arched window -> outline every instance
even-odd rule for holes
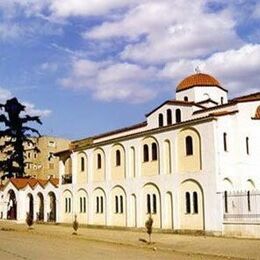
[[[228,213],[228,195],[226,190],[224,193],[224,201],[225,213]]]
[[[85,171],[85,160],[82,156],[81,158],[81,170],[82,172]]]
[[[83,197],[83,212],[86,213],[86,197]]]
[[[152,160],[157,160],[158,156],[157,155],[157,147],[156,143],[152,143]]]
[[[246,152],[248,156],[249,154],[249,137],[246,137]]]
[[[172,113],[171,109],[168,109],[167,112],[167,125],[171,125],[172,123]]]
[[[221,97],[221,105],[224,104],[224,99],[225,98]]]
[[[123,197],[124,196],[120,195],[120,213],[123,213]]]
[[[143,160],[144,162],[148,162],[149,160],[149,149],[147,144],[146,143],[143,147]]]
[[[160,113],[158,119],[158,123],[159,127],[162,127],[163,125],[163,114]]]
[[[175,113],[176,119],[176,123],[180,123],[181,121],[181,110],[180,109],[176,109]]]
[[[97,154],[97,168],[100,169],[101,169],[102,165],[101,158],[101,154],[99,154],[101,153]]]
[[[186,146],[186,155],[189,156],[189,155],[193,155],[193,141],[191,136],[187,136],[185,140]]]
[[[184,98],[185,103],[186,102],[188,102],[188,97],[186,95]]]
[[[116,166],[120,166],[121,164],[121,155],[119,150],[116,150]]]
[[[103,200],[103,196],[100,197],[100,203],[101,201],[100,205],[101,203],[100,208],[100,213],[103,213],[103,206],[104,208]]]
[[[65,198],[65,213],[69,212],[68,211],[68,200],[69,199]]]
[[[227,134],[225,133],[223,133],[223,139],[224,151],[227,151]]]
[[[99,197],[96,197],[96,213],[99,213]]]
[[[248,210],[250,213],[251,209],[251,204],[250,191],[247,191],[247,202]]]
[[[193,192],[193,213],[196,214],[198,213],[198,196],[197,192]]]
[[[69,203],[69,207],[68,211],[70,214],[71,210],[71,198],[68,199]]]
[[[150,214],[151,212],[151,198],[150,194],[147,194],[147,213]]]
[[[118,196],[115,196],[115,213],[118,213]]]
[[[82,197],[80,197],[80,213],[82,213]]]
[[[191,212],[191,208],[190,193],[188,192],[185,193],[186,205],[186,214],[190,214]]]
[[[153,214],[156,214],[157,212],[157,205],[156,196],[157,195],[153,194]]]

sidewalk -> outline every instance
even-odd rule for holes
[[[217,237],[196,236],[188,235],[153,233],[152,238],[153,245],[148,245],[138,239],[148,239],[146,232],[134,231],[127,231],[93,228],[82,228],[84,227],[78,229],[78,236],[72,236],[76,239],[82,239],[96,241],[101,241],[115,244],[119,244],[137,247],[151,247],[157,250],[169,250],[187,254],[207,256],[220,256],[225,258],[260,259],[260,240],[250,239],[241,239]],[[31,232],[32,234],[38,234],[46,236],[71,237],[73,230],[70,226],[42,224],[35,224],[33,230],[28,231],[26,225],[22,224],[17,224],[10,222],[0,222],[0,229],[5,230],[12,230],[20,232]]]

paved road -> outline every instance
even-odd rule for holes
[[[49,260],[53,259],[57,260],[60,259],[64,260],[69,259],[112,259],[152,259],[174,259],[178,260],[187,259],[187,260],[194,259],[221,259],[216,257],[206,257],[191,255],[169,251],[155,251],[151,248],[136,248],[131,246],[115,245],[109,243],[84,240],[78,236],[74,236],[54,237],[36,234],[30,231],[26,232],[0,231],[0,260],[17,260],[23,259],[38,260],[45,259]]]

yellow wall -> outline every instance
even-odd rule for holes
[[[161,201],[159,192],[155,185],[149,184],[147,185],[145,185],[143,189],[143,222],[143,226],[145,226],[145,223],[148,219],[150,214],[148,214],[147,209],[147,194],[150,194],[151,196],[151,209],[153,212],[153,204],[152,195],[155,194],[156,196],[156,201],[157,209],[156,213],[152,213],[153,223],[153,227],[156,228],[160,228],[161,222],[161,214],[160,216],[161,208],[160,201]]]
[[[181,172],[196,172],[201,170],[201,143],[199,134],[194,130],[192,129],[185,129],[181,131],[180,131],[177,136],[177,141],[178,147],[177,145],[178,163],[178,171]],[[191,136],[193,141],[193,155],[186,155],[186,145],[185,141],[187,136]]]
[[[146,138],[142,141],[142,144],[140,148],[141,152],[141,156],[142,166],[141,168],[142,176],[149,176],[158,175],[159,171],[159,146],[154,138],[150,137]],[[149,149],[149,160],[148,162],[144,162],[143,153],[143,147],[146,143],[147,144]],[[157,145],[157,160],[153,161],[152,160],[152,143],[156,143]]]
[[[96,149],[93,154],[93,181],[104,181],[105,179],[105,157],[104,153],[102,149]],[[101,156],[101,167],[102,168],[98,169],[97,160],[97,155],[100,154]]]
[[[122,188],[118,187],[116,187],[112,190],[111,195],[111,225],[118,226],[126,226],[126,208],[127,210],[126,203],[126,198],[125,193]],[[118,196],[118,202],[119,212],[117,213],[116,214],[115,203],[115,196]],[[123,196],[123,213],[120,213],[120,196]]]
[[[122,146],[118,144],[116,145],[114,145],[111,150],[111,176],[112,180],[117,180],[124,179],[125,177],[125,152]],[[120,152],[121,162],[120,166],[116,166],[116,151],[119,150]]]
[[[66,159],[65,164],[65,174],[68,175],[72,175],[72,161],[70,157]]]
[[[204,209],[203,194],[201,189],[197,183],[193,181],[187,181],[181,184],[180,195],[180,219],[180,229],[199,230],[203,230],[204,228]],[[193,208],[193,192],[197,192],[198,196],[198,213],[194,215]],[[186,213],[186,192],[190,192],[191,206],[191,213],[189,214]]]
[[[87,183],[88,176],[87,165],[88,167],[87,159],[86,155],[84,153],[80,153],[79,155],[78,153],[78,168],[77,173],[78,171],[77,182],[79,184],[83,184]],[[85,167],[84,171],[82,171],[81,166],[81,158],[84,158],[85,165],[84,169]]]

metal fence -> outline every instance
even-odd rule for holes
[[[234,191],[232,192],[224,192],[223,195],[224,222],[243,223],[247,224],[251,224],[260,223],[260,191]]]

